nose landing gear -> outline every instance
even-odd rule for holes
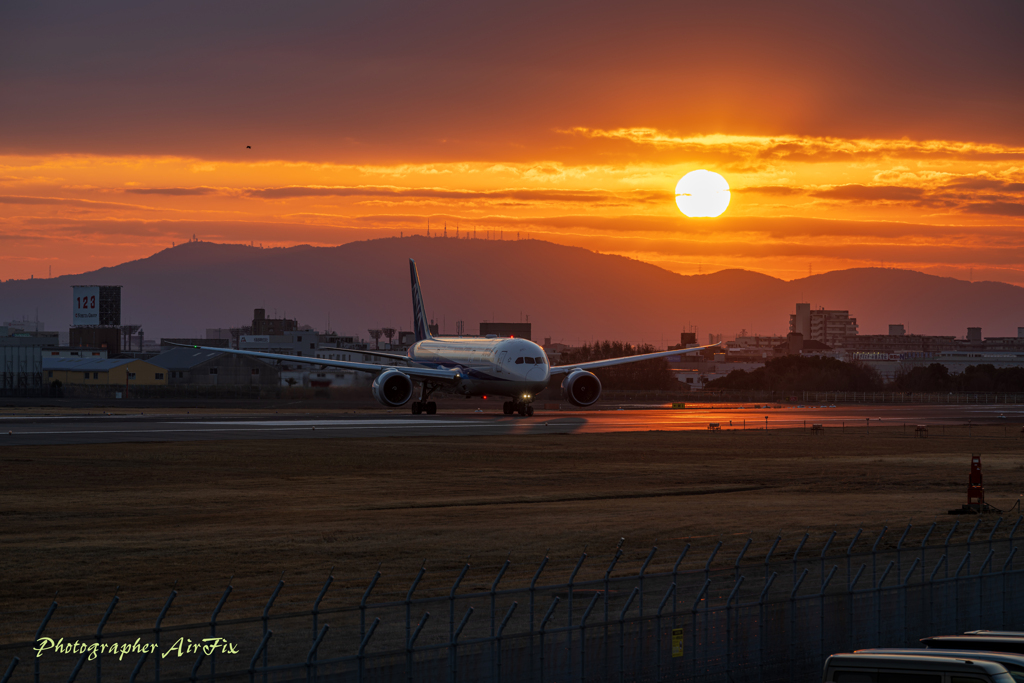
[[[506,401],[503,405],[503,414],[507,415],[511,415],[518,412],[520,416],[534,416],[534,408],[532,404],[521,401]]]

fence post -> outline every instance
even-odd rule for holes
[[[930,575],[928,582],[929,590],[929,630],[935,630],[934,621],[934,586],[935,576],[941,566],[942,567],[946,562],[947,555],[943,553]]]
[[[677,559],[673,567],[672,574],[672,580],[673,584],[678,584],[678,568],[690,548],[690,544],[688,542]],[[672,620],[672,626],[674,629],[676,624],[677,602],[678,594],[673,591]]]
[[[379,567],[363,595],[361,599],[359,607],[360,613],[360,638],[363,639],[366,633],[365,626],[365,622],[366,604],[369,596],[381,575]]]
[[[497,641],[496,672],[496,683],[500,683],[501,679],[501,639],[505,628],[512,616],[518,604],[516,601],[513,601],[508,611],[499,626],[495,637]]]
[[[255,669],[260,656],[265,649],[269,640],[273,636],[273,631],[266,631],[263,636],[261,642],[250,661],[248,670],[250,683],[254,683],[255,679]],[[361,671],[360,673],[360,681],[361,679]]]
[[[1001,628],[1007,628],[1006,621],[1006,579],[1008,567],[1012,567],[1012,559],[1018,548],[1013,547],[1008,555],[1007,559],[1004,563],[1002,570],[1002,611]]]
[[[897,577],[902,576],[901,560],[902,544],[912,528],[912,524],[908,524],[903,534],[897,543],[896,550],[897,557],[896,561]]]
[[[825,640],[824,595],[828,586],[838,569],[838,565],[834,565],[827,576],[822,581],[819,593],[819,624],[820,638],[819,657],[824,662]]]
[[[587,556],[585,545],[584,550],[571,573],[568,583],[567,608],[568,608],[567,623],[567,646],[568,658],[567,656],[568,667],[567,680],[572,680],[572,663],[573,659],[572,654],[573,650],[572,621],[572,612],[574,587],[574,580]]]
[[[954,590],[955,594],[954,607],[954,629],[958,629],[959,617],[959,576],[965,565],[968,567],[968,575],[970,575],[969,565],[971,552],[968,551],[958,567],[954,576]]]
[[[738,555],[735,562],[734,569],[735,573],[734,576],[734,580],[739,578],[739,567],[742,560],[745,554],[752,543],[752,539],[748,538],[745,544]]]
[[[173,601],[177,594],[176,590],[172,589],[170,594],[156,621],[154,628],[156,650],[160,650],[160,642],[161,624]],[[154,659],[155,669],[155,682],[159,683],[160,679],[160,665],[159,667],[160,657]]]
[[[544,679],[545,639],[545,635],[547,623],[552,617],[555,609],[560,600],[557,596],[555,596],[547,612],[543,618],[539,628],[540,644],[540,683],[543,683]]]
[[[709,580],[710,566],[717,553],[722,546],[722,542],[718,541],[706,563],[705,570],[705,576],[706,580]]]
[[[672,583],[668,588],[663,598],[660,603],[656,613],[656,627],[655,631],[656,649],[656,681],[660,683],[661,679],[661,646],[663,641],[661,624],[662,614],[664,608],[670,596],[674,596],[676,584]]]
[[[11,661],[2,679],[0,679],[0,683],[6,683],[8,682],[20,660],[16,655]]]
[[[580,683],[584,683],[585,679],[585,665],[586,661],[585,654],[586,643],[585,632],[586,622],[589,617],[599,598],[599,594],[595,593],[591,601],[585,611],[581,619],[580,624]]]
[[[796,585],[797,577],[797,562],[799,553],[802,549],[809,537],[809,532],[805,532],[805,534],[798,545],[795,551],[792,562],[793,562],[793,577],[794,585]]]
[[[357,653],[358,668],[357,673],[358,679],[358,683],[362,683],[365,669],[365,649],[368,644],[381,620],[378,616],[374,620],[369,629],[363,637],[359,646]]]
[[[284,585],[282,573],[282,578],[276,586],[265,607],[262,617],[264,632],[265,634],[268,630],[269,611]],[[264,683],[266,683],[267,678],[268,656],[268,646],[263,649]]]
[[[770,560],[773,554],[781,540],[781,532],[776,538],[769,549],[764,561],[765,569],[765,580],[767,581],[769,577],[770,571]]]
[[[994,550],[990,550],[985,560],[979,569],[978,578],[978,596],[979,600],[978,613],[978,628],[982,628],[983,606],[983,597],[984,593],[983,588],[985,567],[988,566],[991,573],[991,562],[994,554]]]
[[[837,534],[837,533],[834,529],[833,531],[823,547],[820,556],[820,577],[821,583],[823,586],[825,580],[824,565],[825,556],[832,542]]]
[[[847,594],[848,604],[848,630],[851,640],[853,639],[855,619],[854,621],[854,588],[866,569],[866,563],[863,562],[857,573],[848,584],[848,590]]]
[[[877,583],[877,548],[882,538],[888,529],[888,526],[883,526],[883,528],[872,547],[872,582],[873,584]]]
[[[760,595],[758,604],[759,608],[759,640],[759,648],[758,669],[759,673],[758,680],[763,682],[764,678],[764,649],[765,627],[764,602],[773,583],[777,576],[777,572],[773,572],[767,579]]]
[[[745,577],[740,576],[736,581],[733,589],[727,599],[726,606],[726,671],[727,679],[732,679],[731,668],[731,651],[732,641],[731,618],[731,603],[736,597]]]
[[[624,679],[625,658],[624,651],[624,624],[625,616],[631,604],[636,597],[639,591],[639,587],[634,588],[627,600],[620,613],[619,620],[620,640],[619,647],[619,682],[623,683]]]
[[[936,526],[937,522],[933,521],[931,525],[925,534],[921,544],[921,552],[920,561],[921,567],[921,582],[924,583],[925,571],[925,565],[926,561],[925,554],[928,539]]]
[[[318,648],[330,627],[325,624],[316,637],[309,651],[305,662],[307,670],[307,683],[314,683],[317,677],[316,670],[316,660]]]
[[[791,592],[790,605],[790,627],[788,647],[790,664],[790,680],[796,680],[794,673],[795,663],[795,655],[794,650],[796,622],[796,610],[795,605],[796,595],[803,581],[808,574],[808,570],[805,568],[799,579],[795,581]]]
[[[609,595],[610,575],[622,553],[621,548],[624,542],[624,538],[620,538],[615,554],[604,576],[604,638],[605,646],[604,650],[605,654],[605,679],[608,679],[608,673],[610,657],[610,648],[608,647],[609,637]]]
[[[952,526],[945,539],[944,546],[944,559],[949,553],[949,546],[951,537],[958,527],[960,520],[954,520],[954,525]],[[949,567],[947,562],[946,569],[944,578],[948,579],[948,575]]]
[[[457,642],[460,635],[474,611],[473,607],[469,607],[466,612],[459,625],[451,634],[451,641],[449,647],[450,669],[450,683],[455,683],[457,680]]]
[[[233,576],[229,578],[229,584],[226,588],[219,601],[215,607],[210,619],[209,623],[211,631],[211,637],[215,637],[216,625],[216,620],[222,608],[233,589],[231,583]],[[215,680],[216,648],[210,655],[211,662],[210,677]],[[141,668],[142,663],[145,659],[145,653],[137,668]]]
[[[644,589],[645,573],[648,566],[658,549],[657,546],[653,546],[649,554],[645,560],[640,570],[638,579],[639,585],[638,616],[639,614],[638,631],[638,645],[640,656],[636,659],[642,671],[643,663],[647,659],[643,656],[645,639],[644,634],[645,628],[643,620],[644,608]]]
[[[907,573],[903,581],[902,586],[903,598],[902,602],[904,627],[903,632],[903,641],[902,645],[905,647],[909,639],[908,628],[907,630],[908,612],[907,585],[911,577],[920,561],[920,558],[915,558],[910,569]]]
[[[496,610],[496,595],[497,587],[511,563],[508,557],[500,569],[495,579],[492,583],[490,594],[491,605],[490,610],[490,619],[491,623],[490,634],[492,639],[496,636],[495,626]]]
[[[38,643],[47,625],[58,605],[56,602],[57,592],[48,610],[35,634],[34,643],[38,645]],[[39,657],[34,657],[34,675],[35,683],[39,683],[40,668],[39,665]],[[13,671],[13,667],[17,664],[18,658],[12,661],[11,667],[5,676],[4,680],[5,682]]]
[[[143,652],[132,672],[129,679],[129,683],[135,683],[136,679],[142,668],[145,662],[148,657],[148,652]]]
[[[698,593],[692,607],[691,614],[691,619],[692,657],[691,676],[696,677],[697,626],[697,614],[700,603],[703,597],[707,592],[710,585],[710,580],[706,579],[704,585]]]
[[[405,619],[406,623],[405,634],[405,638],[407,645],[407,674],[411,682],[412,679],[412,658],[409,644],[412,640],[411,629],[411,607],[412,597],[415,590],[425,573],[425,559],[418,573],[407,592],[405,603],[406,610]]]
[[[531,582],[529,592],[530,592],[529,611],[529,632],[530,636],[529,643],[529,654],[530,658],[529,669],[529,681],[534,680],[534,664],[535,660],[534,649],[534,626],[535,604],[535,585],[539,578],[549,559],[546,553]],[[607,597],[607,575],[606,578],[606,589],[605,593]]]
[[[406,645],[407,660],[406,665],[408,683],[412,683],[414,678],[413,672],[414,668],[414,660],[413,655],[415,642],[430,617],[430,612],[425,612],[421,618],[415,630],[407,640]]]
[[[454,639],[455,626],[454,617],[454,609],[457,589],[465,576],[470,566],[469,562],[467,561],[454,583],[449,594],[450,640]]]
[[[875,647],[881,647],[881,587],[896,562],[891,560],[879,579],[875,587],[876,617],[876,642]]]
[[[1004,519],[1001,515],[997,520],[992,529],[988,537],[989,550],[992,551],[993,541],[994,535]]]
[[[968,536],[967,542],[968,552],[968,558],[971,553],[971,546],[973,537],[980,525],[981,520],[979,514],[979,518],[974,526]],[[970,561],[968,561],[967,568],[968,575],[970,575],[971,571]]]
[[[855,534],[848,547],[846,552],[847,570],[847,581],[849,587],[850,586],[852,565],[851,564],[851,557],[852,551],[862,532],[862,528],[859,528]]]

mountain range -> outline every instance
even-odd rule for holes
[[[701,343],[711,334],[785,334],[797,301],[811,302],[813,308],[847,309],[858,321],[861,334],[885,333],[889,323],[904,323],[909,333],[964,336],[967,326],[982,327],[984,336],[1015,336],[1024,322],[1024,288],[997,282],[969,282],[898,269],[867,268],[836,271],[788,281],[745,270],[726,270],[704,275],[681,275],[641,261],[537,240],[501,241],[412,236],[354,242],[335,247],[262,248],[233,244],[189,242],[138,260],[81,274],[34,280],[9,280],[0,284],[0,321],[37,317],[50,330],[67,330],[72,316],[72,285],[122,285],[122,323],[142,324],[147,337],[203,337],[207,328],[249,325],[255,308],[265,308],[268,317],[289,317],[323,331],[328,324],[339,333],[367,337],[367,328],[412,329],[408,258],[417,260],[428,314],[450,335],[462,319],[466,334],[476,334],[480,321],[532,322],[534,340],[546,338],[571,344],[600,338],[664,345],[678,343],[682,331],[697,331]]]

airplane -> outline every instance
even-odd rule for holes
[[[365,350],[356,353],[407,363],[402,366],[346,361],[312,357],[188,345],[194,348],[257,358],[338,368],[376,374],[371,389],[372,396],[385,407],[394,408],[408,404],[418,390],[419,397],[410,405],[413,415],[437,413],[437,403],[428,399],[441,388],[467,397],[492,395],[510,398],[503,405],[503,415],[533,416],[533,398],[547,386],[551,376],[564,375],[561,385],[562,397],[576,407],[587,407],[596,403],[601,393],[601,382],[590,370],[618,365],[697,352],[721,345],[717,344],[551,367],[542,347],[527,339],[489,335],[485,337],[435,337],[430,334],[416,262],[410,259],[415,342],[404,355]]]

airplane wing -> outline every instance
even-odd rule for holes
[[[594,369],[642,361],[646,360],[676,356],[721,346],[721,342],[712,345],[693,347],[668,351],[651,353],[617,358],[600,360],[561,366],[550,367],[550,375],[564,374],[579,369],[588,371]]]
[[[450,370],[419,367],[383,365],[298,356],[213,347],[207,347],[175,344],[171,345],[243,356],[247,356],[269,360],[277,360],[292,363],[299,363],[367,372],[376,373],[389,369],[396,369],[415,379],[425,379],[455,382],[460,380],[462,376],[459,369]],[[353,351],[359,353],[363,351]]]
[[[403,355],[370,350],[339,348],[323,348],[319,350],[336,350],[353,354],[360,354],[380,357],[408,362],[415,363],[413,359],[407,356]]]

